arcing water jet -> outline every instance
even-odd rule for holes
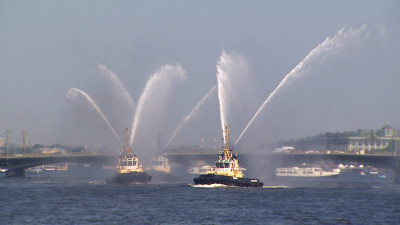
[[[98,68],[101,74],[107,77],[111,80],[112,80],[115,85],[117,89],[121,91],[123,97],[127,102],[132,110],[133,111],[135,106],[134,102],[131,96],[127,90],[126,89],[124,85],[118,77],[117,75],[107,68],[107,66],[103,65],[99,65]]]
[[[268,97],[261,106],[239,136],[235,143],[235,146],[240,139],[262,110],[271,100],[275,96],[278,91],[287,86],[296,79],[300,78],[306,74],[309,68],[310,64],[317,60],[322,61],[329,55],[334,53],[338,53],[344,48],[353,41],[360,37],[366,30],[367,26],[363,24],[360,29],[353,29],[351,28],[347,30],[344,28],[340,29],[332,38],[328,37],[308,54],[294,69],[288,73],[274,90]]]
[[[178,124],[176,129],[175,129],[173,133],[167,142],[167,143],[165,146],[165,148],[167,148],[178,132],[179,132],[183,125],[192,119],[198,112],[200,108],[211,95],[215,90],[217,87],[215,84],[207,93],[206,95],[202,97],[199,101],[194,107],[189,114],[184,117]]]
[[[159,91],[162,87],[167,88],[173,82],[178,79],[179,80],[186,78],[185,72],[180,65],[177,66],[165,65],[157,72],[152,76],[149,79],[141,96],[138,101],[132,124],[131,134],[130,139],[130,145],[132,145],[136,132],[139,123],[139,119],[141,119],[143,111],[144,104],[149,102],[149,96],[155,91]]]
[[[240,96],[240,87],[247,79],[246,75],[248,74],[247,68],[247,64],[246,60],[242,57],[238,56],[234,54],[228,54],[224,51],[223,51],[217,64],[217,74],[218,96],[220,108],[220,112],[222,132],[226,128],[228,120],[232,118],[233,114],[231,109],[233,104],[238,101],[238,99]]]
[[[114,135],[121,146],[122,148],[122,143],[120,139],[111,125],[106,117],[99,108],[91,97],[83,91],[79,89],[75,88],[71,88],[67,93],[66,96],[69,98],[77,98],[75,97],[79,94],[86,98],[85,99],[89,101],[90,103],[95,109],[102,118],[106,123],[111,130]]]

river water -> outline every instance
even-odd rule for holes
[[[0,178],[0,224],[400,224],[400,185],[394,183],[391,177],[384,178],[363,176],[351,174],[345,175],[330,179],[306,181],[274,181],[262,188],[200,187],[189,185],[190,180],[173,184],[164,184],[158,183],[122,186],[105,184],[106,177],[112,174],[112,170],[79,166],[71,166],[69,171],[46,171],[37,175],[30,175],[25,178]]]

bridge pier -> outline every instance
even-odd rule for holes
[[[24,169],[12,169],[14,170],[10,170],[6,171],[6,177],[25,177],[25,173]]]

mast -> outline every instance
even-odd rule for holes
[[[224,153],[225,159],[230,159],[229,154],[229,128],[228,124],[225,128],[225,144]]]
[[[131,149],[129,141],[129,132],[128,128],[125,128],[125,138],[126,144],[124,150],[124,155],[130,155],[132,153],[131,150]]]

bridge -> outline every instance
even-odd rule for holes
[[[326,154],[314,153],[310,154],[300,153],[287,153],[265,152],[260,153],[239,153],[239,160],[241,166],[248,169],[248,174],[256,173],[256,171],[262,171],[267,174],[267,178],[273,177],[276,168],[280,167],[291,166],[295,164],[306,163],[310,163],[324,161],[333,161],[335,164],[357,162],[365,165],[391,169],[395,172],[395,183],[400,183],[400,156],[383,155],[373,154]],[[212,166],[217,157],[216,151],[173,151],[166,153],[170,162],[180,164],[186,167],[192,166],[194,161],[201,160]]]
[[[24,176],[24,170],[31,167],[39,166],[45,164],[50,164],[66,162],[71,163],[77,163],[100,164],[115,164],[117,159],[117,154],[105,153],[72,153],[68,154],[28,154],[6,155],[0,156],[0,168],[7,170],[6,175],[7,177]]]

